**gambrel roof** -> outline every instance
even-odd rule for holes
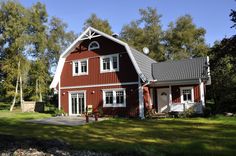
[[[135,49],[131,47],[130,48],[132,53],[139,67],[142,72],[146,77],[149,81],[153,80],[152,72],[152,68],[151,68],[153,63],[157,63],[157,62],[141,52],[140,52]]]
[[[88,27],[62,54],[61,55],[58,64],[55,75],[51,84],[49,88],[56,88],[59,82],[61,73],[65,62],[66,57],[75,50],[76,46],[84,40],[90,39],[102,36],[107,38],[119,44],[124,46],[137,73],[142,81],[147,83],[151,81],[155,81],[159,82],[164,81],[166,82],[171,81],[200,79],[206,78],[204,79],[210,78],[209,69],[209,58],[207,57],[196,58],[177,61],[170,61],[157,63],[157,62],[146,55],[129,46],[128,44],[116,38],[91,27]]]
[[[56,70],[55,75],[51,84],[50,83],[50,88],[56,88],[60,79],[60,77],[65,61],[66,57],[73,51],[75,50],[76,46],[82,42],[84,40],[95,38],[101,36],[105,37],[119,44],[124,46],[137,73],[140,77],[143,82],[147,82],[152,80],[151,71],[151,63],[155,62],[155,61],[137,51],[132,48],[126,43],[114,37],[100,31],[92,27],[88,27],[69,47],[62,53],[59,59],[58,65]],[[146,71],[148,65],[150,68],[147,70]]]

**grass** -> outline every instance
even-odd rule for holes
[[[10,108],[10,104],[5,102],[0,102],[0,110],[9,110]]]
[[[10,113],[6,111],[0,111],[0,134],[10,135],[23,138],[26,137],[32,137],[36,139],[47,140],[60,140],[70,144],[74,148],[80,150],[89,150],[103,152],[127,154],[133,153],[143,155],[230,155],[234,155],[236,152],[236,117],[228,117],[218,116],[210,118],[175,119],[149,120],[123,119],[112,119],[96,123],[91,123],[86,125],[73,127],[67,126],[44,125],[25,122],[22,122],[27,119],[50,117],[50,114],[28,113]]]

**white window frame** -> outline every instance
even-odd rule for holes
[[[87,103],[86,102],[87,98],[86,97],[86,90],[81,90],[79,91],[68,91],[68,96],[69,110],[69,116],[73,116],[82,115],[80,114],[72,114],[72,109],[71,105],[72,107],[71,94],[75,94],[82,93],[84,94],[84,108],[86,112]]]
[[[88,64],[88,59],[81,59],[79,60],[74,60],[72,63],[72,70],[73,76],[88,75],[89,65],[88,67],[89,62]],[[82,62],[85,61],[87,62],[86,67],[87,65],[87,71],[85,72],[81,72],[81,62]],[[75,73],[75,63],[78,62],[78,73]]]
[[[119,54],[114,54],[110,55],[105,55],[100,57],[100,73],[114,72],[118,72],[119,70]],[[103,59],[105,59],[108,58],[110,59],[110,69],[108,70],[104,70],[103,67]],[[113,59],[114,55],[117,59],[117,67],[115,70],[113,67]]]
[[[95,50],[100,48],[100,44],[96,41],[92,41],[89,45],[88,48],[88,50]],[[97,47],[91,47],[92,43],[93,44],[96,43],[97,45]]]
[[[180,87],[181,99],[181,103],[194,103],[194,88],[192,87]],[[183,90],[187,90],[185,89],[190,89],[191,91],[191,99],[193,100],[189,101],[184,101],[183,96]]]
[[[101,90],[103,91],[103,107],[126,107],[126,89],[124,88],[117,88],[113,89],[105,89]],[[124,103],[116,103],[116,92],[118,91],[123,91],[124,95]],[[113,94],[113,104],[106,104],[106,92],[112,92]]]

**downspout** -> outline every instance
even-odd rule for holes
[[[60,75],[58,86],[58,109],[61,110],[61,77]]]
[[[144,102],[143,87],[144,87],[148,85],[152,82],[156,82],[156,80],[150,81],[145,82],[142,86],[142,84],[140,78],[138,78],[139,82],[138,80],[139,88],[139,116],[141,119],[145,119],[144,110]]]

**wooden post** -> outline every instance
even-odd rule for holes
[[[86,107],[86,111],[85,115],[86,119],[86,123],[90,123],[89,122],[88,109],[87,105]]]
[[[98,121],[98,114],[96,112],[95,117],[95,121]]]

